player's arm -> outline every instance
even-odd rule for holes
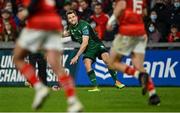
[[[108,22],[107,27],[110,26],[108,27],[112,26],[113,23],[116,22],[117,18],[121,15],[123,11],[126,7],[126,0],[120,0],[117,2],[112,15],[109,19]]]
[[[89,36],[83,36],[83,40],[79,50],[76,55],[78,57],[84,52],[88,44],[89,38]]]
[[[89,31],[87,26],[86,25],[82,31],[82,42],[80,48],[77,53],[75,57],[71,60],[70,64],[72,64],[76,63],[80,55],[84,52],[88,45],[89,37]]]
[[[79,57],[85,50],[88,44],[89,38],[89,36],[83,36],[82,44],[81,44],[80,48],[77,53],[75,57],[74,56],[70,63],[70,65],[73,64],[75,64],[77,61]]]
[[[36,6],[38,1],[39,0],[31,0],[29,4],[25,4],[28,6],[24,6],[24,10],[23,8],[22,10],[18,12],[18,16],[20,20],[24,20],[28,15],[36,12],[35,4]]]

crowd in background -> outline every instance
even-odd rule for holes
[[[180,0],[148,0],[147,15],[144,19],[148,36],[149,38],[149,43],[158,42],[180,42],[180,31],[179,33],[180,25]],[[118,26],[118,24],[114,24],[114,30],[112,31],[107,31],[106,29],[106,25],[110,16],[111,16],[113,12],[113,8],[115,7],[115,1],[113,0],[64,0],[64,4],[62,8],[58,10],[59,16],[60,14],[63,20],[62,23],[65,29],[67,27],[68,23],[67,23],[65,14],[66,12],[67,11],[72,9],[76,11],[80,19],[87,20],[85,21],[89,22],[94,29],[97,33],[100,39],[100,40],[111,41],[114,39],[114,35],[116,34]],[[25,22],[20,20],[17,15],[18,11],[20,11],[23,9],[22,2],[21,0],[0,0],[0,15],[1,13],[0,22],[0,41],[6,42],[11,41],[15,41],[18,36],[19,33],[24,26]]]

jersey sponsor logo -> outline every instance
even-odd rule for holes
[[[87,29],[85,29],[82,31],[83,35],[89,35],[89,30]]]

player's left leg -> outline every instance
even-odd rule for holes
[[[86,71],[91,82],[93,86],[93,89],[87,90],[90,92],[97,92],[101,90],[98,88],[98,86],[95,73],[93,69],[92,68],[92,62],[93,62],[90,58],[84,57],[83,59],[85,60],[83,60],[85,65]]]
[[[109,72],[115,83],[115,85],[118,89],[119,87],[120,89],[125,87],[125,85],[120,82],[117,78],[117,72],[111,69],[110,66],[110,62],[109,64],[110,60],[109,62],[110,57],[108,52],[105,52],[101,54],[101,57],[102,59],[108,67],[109,71]]]
[[[143,86],[142,94],[145,95],[147,90],[149,93],[149,104],[156,105],[160,104],[160,99],[158,95],[156,93],[155,87],[151,77],[150,77],[144,68],[143,64],[144,60],[144,54],[142,53],[133,53],[132,56],[132,62],[135,68],[141,72],[139,75],[139,79],[144,79],[143,76],[146,77],[144,78],[148,80],[143,81],[145,80],[140,80],[140,82],[146,81],[145,86]]]
[[[142,87],[143,87],[142,94],[145,95],[148,90],[149,94],[149,104],[155,105],[159,105],[160,103],[160,99],[158,95],[157,96],[156,91],[154,85],[154,84],[151,78],[144,68],[143,64],[144,62],[144,57],[147,41],[147,35],[146,35],[139,37],[135,39],[133,39],[137,42],[133,50],[131,56],[132,54],[131,58],[132,56],[132,62],[135,68],[140,72],[138,76],[140,82]]]
[[[64,89],[65,95],[67,99],[68,107],[68,111],[71,112],[77,112],[82,110],[83,109],[82,105],[77,97],[75,90],[75,85],[73,80],[71,76],[72,75],[67,74],[65,71],[64,67],[62,65],[60,60],[62,59],[62,52],[63,46],[60,37],[60,33],[56,32],[58,31],[53,31],[51,32],[46,32],[48,37],[46,40],[46,41],[43,46],[46,50],[47,61],[50,65],[53,71],[57,77],[58,79],[59,85],[60,83],[63,89]]]

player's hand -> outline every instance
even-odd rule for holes
[[[112,31],[113,30],[113,26],[111,25],[107,25],[106,27],[107,31]]]
[[[70,65],[77,63],[78,57],[79,56],[75,56],[75,57],[72,58],[74,59],[71,59]]]
[[[63,33],[63,37],[66,37],[70,35],[68,31],[66,30],[64,30]]]

